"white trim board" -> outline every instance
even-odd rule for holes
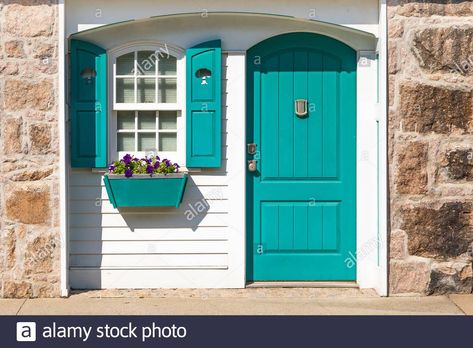
[[[360,288],[374,288],[380,296],[388,296],[388,259],[387,246],[388,240],[387,213],[387,126],[387,64],[386,11],[385,0],[380,0],[380,16],[378,52],[359,52],[359,57],[365,59],[363,65],[359,59],[357,74],[357,207],[357,278],[357,282]]]

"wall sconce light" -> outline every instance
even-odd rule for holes
[[[195,74],[197,78],[201,78],[202,79],[201,83],[202,85],[206,85],[208,84],[207,79],[208,78],[212,76],[212,72],[208,69],[205,68],[201,68],[197,70]]]
[[[96,77],[96,73],[95,69],[88,67],[87,67],[83,69],[80,74],[81,78],[85,80],[86,82],[86,84],[91,84],[93,79]]]

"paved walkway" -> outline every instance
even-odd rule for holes
[[[431,296],[427,297],[411,296],[381,298],[371,291],[362,291],[357,289],[271,288],[249,289],[239,290],[209,290],[167,290],[163,289],[123,291],[117,290],[91,291],[72,294],[68,299],[0,299],[0,315],[167,315],[314,315],[473,315],[473,295]]]

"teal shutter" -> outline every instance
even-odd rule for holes
[[[71,94],[70,107],[71,129],[71,167],[88,167],[92,168],[107,167],[107,58],[105,50],[90,43],[71,39],[70,90]]]
[[[187,102],[186,107],[186,167],[221,167],[221,43],[219,39],[214,41],[206,42],[186,50],[186,74],[187,78],[186,85]]]

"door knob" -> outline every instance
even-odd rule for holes
[[[255,160],[248,160],[248,171],[251,172],[255,172],[257,169],[257,161]]]

